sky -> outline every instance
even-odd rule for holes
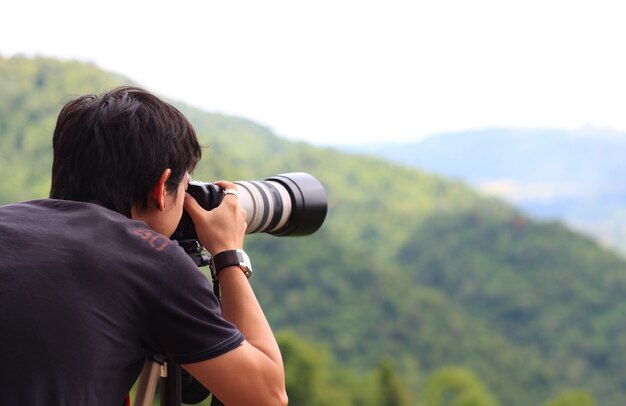
[[[85,0],[6,0],[0,7],[0,56],[9,57],[16,54],[37,55],[84,61],[124,75],[155,93],[211,111],[248,118],[269,127],[282,137],[324,145],[417,140],[437,133],[494,127],[542,127],[574,129],[589,126],[626,132],[626,2],[609,0],[435,0],[312,0],[202,0],[110,0],[104,3]]]

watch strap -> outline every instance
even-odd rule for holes
[[[248,279],[251,276],[252,272],[250,261],[245,251],[237,249],[235,250],[231,250],[223,251],[213,256],[211,259],[210,265],[212,274],[214,280],[217,280],[220,272],[223,269],[230,266],[237,266],[241,268]]]

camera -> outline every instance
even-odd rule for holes
[[[276,175],[261,181],[236,181],[239,202],[247,214],[247,234],[264,232],[277,236],[299,236],[310,235],[319,229],[324,221],[327,211],[327,196],[323,185],[312,175],[302,172],[296,172]],[[220,204],[224,196],[223,190],[216,185],[207,182],[191,181],[187,190],[205,210],[212,210]],[[197,240],[197,234],[190,216],[185,211],[181,220],[171,239],[180,241]]]

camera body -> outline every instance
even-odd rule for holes
[[[277,236],[299,236],[310,235],[319,229],[324,221],[327,213],[327,196],[323,185],[312,175],[302,172],[280,174],[261,181],[240,181],[234,182],[237,186],[238,197],[240,204],[247,214],[247,234],[264,232]],[[187,190],[205,210],[212,210],[220,204],[224,196],[223,190],[214,184],[206,182],[191,181]],[[179,241],[198,240],[197,234],[190,216],[185,212],[172,238]]]

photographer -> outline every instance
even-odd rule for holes
[[[201,243],[214,255],[243,249],[246,216],[234,192],[226,194],[220,206],[207,212],[185,191],[192,172],[202,153],[192,126],[179,111],[142,89],[124,86],[99,96],[83,96],[66,104],[60,113],[53,136],[54,157],[50,198],[0,207],[0,404],[5,405],[122,405],[147,359],[160,358],[181,365],[226,405],[287,404],[282,359],[275,338],[241,267],[228,261],[218,271],[222,299],[220,304],[207,280],[177,242],[169,240],[181,218],[183,208],[191,215]],[[236,188],[230,182],[215,182],[226,191]]]

